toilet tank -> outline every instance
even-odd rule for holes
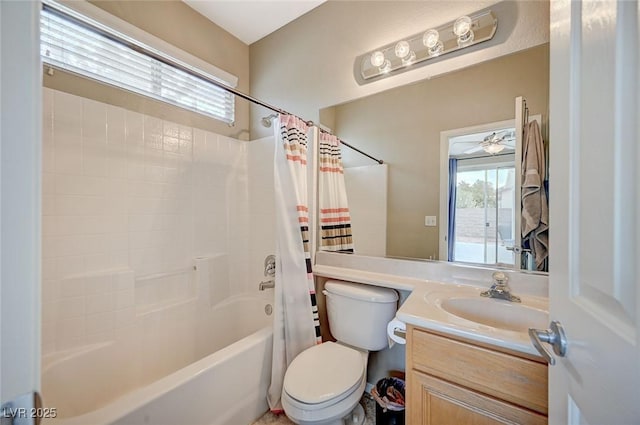
[[[351,346],[372,351],[378,351],[388,346],[386,329],[388,322],[394,318],[397,309],[398,295],[393,289],[377,287],[363,284],[330,280],[325,283],[325,291],[328,319],[331,332],[336,339]]]

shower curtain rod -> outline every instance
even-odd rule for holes
[[[188,74],[206,81],[218,87],[239,97],[278,113],[286,115],[292,115],[304,121],[310,126],[314,125],[313,121],[309,121],[244,93],[217,80],[203,73],[196,69],[178,62],[167,56],[159,52],[136,43],[118,34],[113,33],[100,25],[95,25],[91,22],[84,20],[81,16],[74,11],[69,12],[70,9],[64,8],[53,7],[43,2],[43,9],[56,13],[74,21],[74,22],[111,40],[121,44],[133,50],[150,57],[160,62],[178,69]],[[341,143],[353,150],[383,165],[383,161],[374,157],[351,145],[341,140]],[[319,130],[328,134],[328,132],[319,127]]]
[[[384,164],[383,160],[379,159],[376,158],[349,144],[341,139],[339,139],[340,143],[357,152],[364,156],[365,156],[375,161],[380,164]],[[319,130],[327,134],[331,134],[331,132],[325,130],[320,127],[318,127]],[[313,121],[309,121],[310,124],[313,125]]]

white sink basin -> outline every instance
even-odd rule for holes
[[[460,284],[443,283],[427,281],[412,293],[397,312],[397,318],[410,325],[464,340],[475,341],[486,345],[524,354],[539,357],[538,351],[533,347],[528,334],[528,328],[548,329],[548,299],[541,295],[535,295],[530,292],[515,290],[513,295],[520,296],[522,303],[516,303],[503,300],[481,297],[481,293],[488,289],[488,285],[483,287]]]
[[[479,297],[475,298],[463,297],[465,298],[449,298],[441,300],[440,307],[445,311],[463,319],[495,328],[518,332],[527,332],[528,328],[532,327],[542,329],[546,329],[548,322],[548,312],[525,304],[518,303],[502,300]]]
[[[521,298],[521,303],[511,302],[506,300],[483,297],[479,295],[485,288],[458,285],[446,287],[440,286],[437,290],[425,292],[424,299],[433,315],[448,323],[455,324],[478,331],[482,328],[490,328],[500,332],[518,333],[528,340],[527,332],[530,327],[542,329],[546,329],[548,324],[548,305],[544,299],[515,293]]]

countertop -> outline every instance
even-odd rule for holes
[[[415,262],[408,260],[357,256],[340,254],[318,253],[313,271],[315,275],[323,277],[386,287],[411,292],[395,316],[404,323],[486,345],[540,358],[539,354],[530,341],[526,331],[511,331],[489,326],[463,319],[444,310],[426,298],[444,292],[459,291],[467,296],[474,297],[491,285],[491,269],[473,268],[438,262]],[[543,275],[507,271],[513,293],[522,297],[523,302],[536,309],[548,311],[547,284],[547,277]],[[545,326],[549,323],[532,323],[531,326]],[[509,303],[501,300],[488,300],[486,302]]]

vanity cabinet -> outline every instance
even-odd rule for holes
[[[407,334],[407,401],[406,412],[407,423],[413,425],[438,425],[461,424],[485,425],[502,424],[542,425],[547,423],[547,365],[530,358],[479,346],[467,341],[462,341],[408,325]]]

